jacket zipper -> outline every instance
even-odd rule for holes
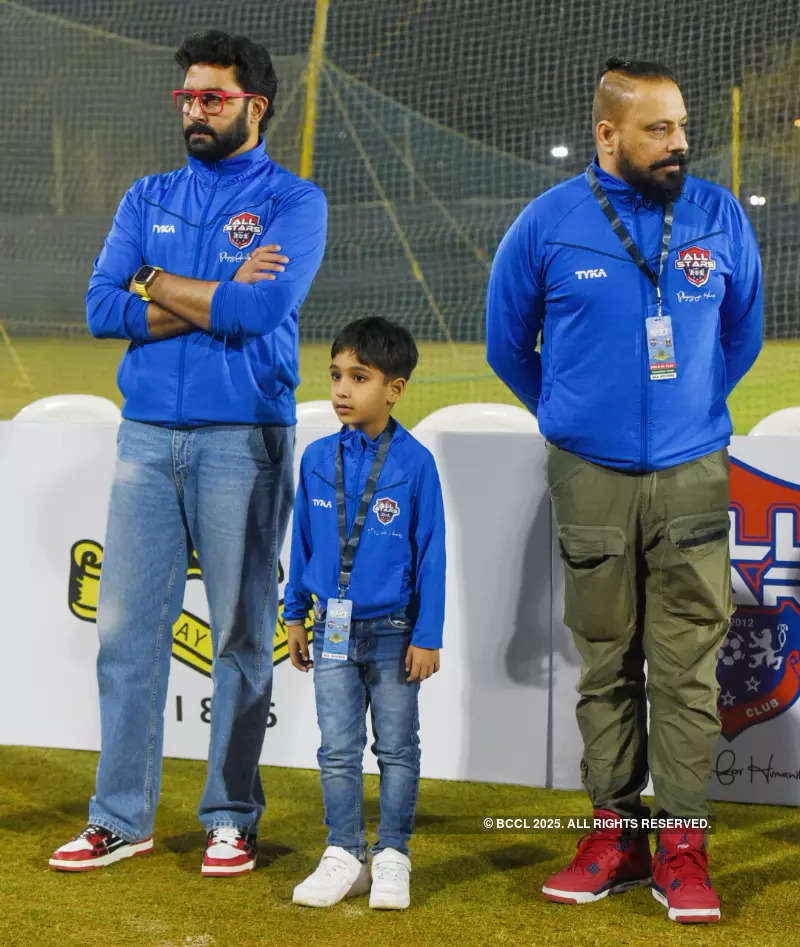
[[[641,442],[640,446],[642,469],[647,470],[648,449],[647,434],[648,397],[649,393],[648,387],[649,355],[647,343],[645,318],[647,314],[649,293],[644,298],[644,317],[639,318],[638,327],[642,385],[641,416]],[[636,237],[639,248],[643,247],[638,207],[634,202],[634,214]]]
[[[212,187],[204,208],[199,226],[192,273],[196,277],[199,258],[203,243],[204,227],[219,181],[219,176],[217,176]],[[179,367],[177,416],[178,423],[183,422],[183,392],[185,369],[186,349],[188,341],[188,335],[183,335],[181,342],[181,351]]]

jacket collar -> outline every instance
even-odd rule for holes
[[[204,182],[224,181],[225,184],[235,184],[272,162],[264,148],[263,138],[259,137],[257,144],[251,149],[241,154],[214,162],[208,163],[190,155],[187,159],[191,172]]]
[[[359,449],[374,454],[378,449],[383,432],[380,433],[375,439],[371,439],[362,431],[349,429],[347,425],[343,425],[339,433],[339,441],[343,446],[345,450]],[[405,430],[395,419],[390,419],[390,424],[394,421],[395,428],[392,440],[393,443],[401,437],[405,435]]]
[[[626,181],[607,172],[600,167],[596,153],[591,163],[593,167],[599,183],[608,197],[633,206],[656,207],[654,203],[644,198],[640,192]],[[588,165],[586,171],[588,172]]]

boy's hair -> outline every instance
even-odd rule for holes
[[[402,378],[408,380],[418,361],[418,351],[412,335],[404,326],[380,317],[367,317],[349,323],[340,330],[332,343],[331,352],[332,359],[341,351],[352,350],[363,365],[377,367],[387,379]]]

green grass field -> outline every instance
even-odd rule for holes
[[[543,881],[571,857],[580,832],[502,832],[482,830],[484,816],[583,817],[590,815],[584,794],[514,786],[422,780],[412,855],[412,907],[407,912],[373,912],[365,896],[325,909],[301,908],[290,903],[293,886],[315,867],[326,843],[317,773],[306,770],[262,768],[269,806],[260,827],[258,867],[251,875],[230,879],[204,879],[198,872],[205,839],[195,815],[206,768],[202,762],[165,760],[162,798],[156,822],[154,853],[82,875],[53,872],[46,866],[50,852],[83,827],[97,760],[96,753],[14,747],[0,748],[0,943],[5,947],[76,945],[83,947],[243,947],[247,945],[498,945],[742,945],[764,947],[800,944],[795,919],[800,909],[800,810],[781,807],[713,804],[715,828],[710,841],[712,876],[722,899],[722,921],[715,925],[682,926],[671,922],[646,888],[580,907],[547,903],[538,894]],[[374,838],[377,815],[377,777],[366,777],[366,811],[369,835]]]
[[[97,341],[90,338],[11,338],[10,345],[0,338],[0,419],[10,418],[23,406],[36,398],[63,393],[82,393],[103,395],[121,404],[116,384],[116,371],[126,343],[111,340]],[[452,346],[436,343],[421,343],[420,363],[397,414],[398,419],[409,427],[433,410],[447,404],[472,401],[518,403],[512,394],[493,374],[486,362],[484,345],[460,343]],[[731,396],[730,405],[736,433],[745,434],[761,418],[779,408],[800,403],[800,341],[767,342],[755,365]],[[325,344],[306,344],[301,347],[301,384],[297,392],[298,401],[323,399],[329,396],[327,373],[330,352]]]

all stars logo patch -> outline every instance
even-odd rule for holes
[[[712,271],[716,269],[716,263],[709,250],[696,246],[691,246],[680,251],[675,262],[676,269],[683,272],[687,279],[693,286],[700,287],[706,284]]]
[[[400,508],[398,504],[395,500],[388,497],[381,497],[376,500],[372,508],[373,511],[382,525],[387,525],[393,521],[400,513]]]
[[[255,237],[261,234],[263,230],[259,216],[248,212],[242,212],[231,217],[223,228],[223,232],[227,233],[232,244],[238,249],[243,249],[251,245]]]

